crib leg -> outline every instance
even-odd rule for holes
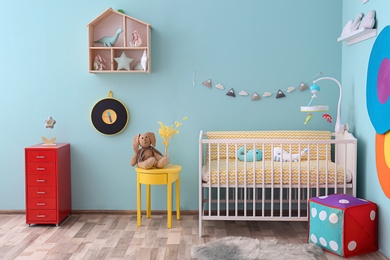
[[[202,230],[203,232],[202,227],[202,221],[200,215],[199,217],[199,237],[202,237]]]
[[[199,219],[198,223],[199,227],[199,237],[202,237],[202,233],[203,229],[202,224],[202,215],[204,214],[203,209],[203,201],[204,199],[203,188],[200,188],[200,193],[201,195],[199,199]]]

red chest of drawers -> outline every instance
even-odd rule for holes
[[[26,223],[30,225],[33,224],[54,224],[58,226],[64,219],[70,215],[71,211],[71,182],[70,159],[70,144],[60,143],[53,146],[47,146],[40,144],[25,148],[25,169],[26,191]]]

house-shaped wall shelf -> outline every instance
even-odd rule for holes
[[[87,25],[88,31],[88,47],[89,51],[88,64],[90,73],[151,73],[151,25],[131,17],[127,15],[109,8]],[[115,60],[124,54],[128,59],[118,62]],[[112,38],[105,41],[99,40],[107,36]],[[112,45],[107,42],[116,42]]]

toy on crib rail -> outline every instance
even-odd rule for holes
[[[280,147],[276,147],[275,149],[274,147],[274,161],[276,161],[280,162],[282,159],[283,157],[283,162],[289,162],[290,160],[290,154],[281,148]],[[291,160],[294,162],[296,162],[300,160],[300,159],[308,150],[306,147],[303,151],[297,154],[291,154]]]
[[[149,169],[154,167],[157,168],[162,168],[169,163],[169,159],[161,154],[154,146],[156,145],[156,141],[155,134],[151,132],[146,132],[148,133],[140,134],[136,135],[133,140],[133,144],[134,154],[130,162],[131,166],[135,166],[137,164],[139,168]],[[141,148],[138,147],[141,146]]]
[[[246,162],[253,162],[254,157],[256,161],[258,161],[262,160],[262,154],[261,150],[256,149],[256,156],[254,156],[254,150],[252,149],[253,150],[248,150],[246,154]],[[240,161],[244,161],[245,159],[245,151],[244,147],[243,147],[239,149],[237,153],[237,156]]]

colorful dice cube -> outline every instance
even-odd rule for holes
[[[308,242],[317,244],[324,249],[332,253],[345,257],[349,257],[372,252],[378,250],[377,239],[377,205],[372,202],[344,194],[335,194],[327,196],[314,197],[309,200],[309,210],[310,212],[308,234]]]

